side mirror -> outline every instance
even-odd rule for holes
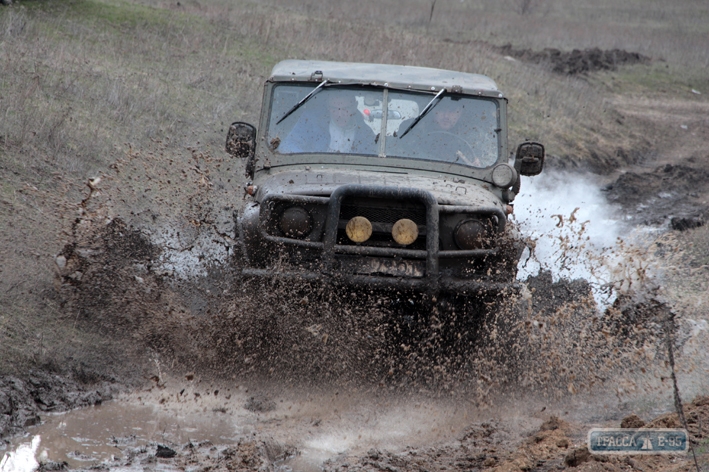
[[[230,125],[227,136],[225,149],[227,153],[234,157],[251,159],[254,155],[255,151],[256,132],[256,128],[248,123],[240,122],[235,122]]]
[[[534,142],[526,142],[521,144],[520,144],[517,150],[514,166],[520,175],[529,176],[534,176],[539,174],[542,172],[545,158],[545,150],[542,144]]]

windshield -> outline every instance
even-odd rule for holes
[[[283,84],[274,86],[267,138],[273,151],[282,154],[345,153],[385,157],[389,156],[431,161],[455,163],[478,168],[487,167],[497,162],[499,146],[499,110],[497,102],[491,99],[444,94],[433,102],[429,111],[402,138],[402,134],[411,125],[435,95],[430,93],[393,91],[380,88],[352,87],[329,85],[325,86],[294,110],[296,104],[314,90],[313,84]]]

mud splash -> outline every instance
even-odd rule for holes
[[[157,377],[162,378],[161,369],[206,372],[216,377],[277,380],[283,385],[340,385],[429,392],[467,391],[483,403],[487,395],[506,385],[531,386],[557,396],[591,386],[610,377],[612,371],[634,355],[637,346],[628,339],[623,319],[612,325],[613,315],[599,318],[588,282],[552,279],[549,271],[528,279],[522,294],[506,294],[498,299],[466,298],[455,302],[442,314],[425,300],[405,293],[360,292],[303,284],[295,285],[242,279],[231,265],[212,266],[208,276],[186,280],[168,277],[159,269],[160,250],[145,236],[116,219],[64,251],[65,271],[61,273],[63,290],[83,329],[100,331],[145,346],[152,354]],[[658,351],[652,329],[641,341]],[[577,355],[585,350],[593,355]]]
[[[583,279],[589,283],[600,311],[605,310],[619,293],[627,292],[629,286],[638,279],[637,275],[625,269],[633,254],[640,255],[640,251],[632,246],[632,229],[621,220],[617,207],[609,204],[592,177],[558,171],[551,171],[538,177],[526,179],[521,192],[515,201],[519,209],[514,216],[522,231],[528,239],[528,246],[520,261],[518,277],[521,281],[541,270],[551,272],[555,281],[562,279]]]
[[[616,279],[608,257],[598,253],[598,234],[612,240],[605,223],[600,230],[589,225],[587,213],[603,213],[593,206],[602,198],[541,216],[562,227],[551,259],[538,242],[537,260],[555,259],[558,264],[526,280],[521,294],[504,294],[498,298],[465,298],[452,301],[443,313],[431,301],[411,294],[353,290],[337,287],[257,281],[242,278],[233,259],[232,245],[215,201],[211,166],[222,165],[220,160],[192,151],[196,177],[194,192],[185,192],[186,201],[174,200],[172,205],[185,211],[183,223],[172,226],[158,215],[145,221],[131,217],[135,225],[111,215],[116,192],[125,182],[126,167],[133,166],[130,186],[139,187],[162,180],[169,187],[168,175],[141,174],[137,153],[131,154],[119,174],[105,180],[112,185],[82,202],[83,215],[74,226],[74,239],[57,258],[59,287],[68,309],[74,313],[82,329],[116,337],[148,350],[139,363],[157,366],[155,376],[163,378],[162,372],[199,372],[221,378],[278,380],[282,385],[338,385],[443,394],[461,390],[468,392],[479,402],[509,386],[540,389],[545,394],[560,397],[607,381],[624,362],[637,356],[638,345],[624,338],[631,330],[612,325],[613,316],[601,317],[594,297],[600,289],[617,293],[628,287],[627,273]],[[642,349],[660,351],[655,331],[649,330]],[[622,314],[623,310],[612,306],[613,298],[605,298],[606,305]],[[615,262],[622,266],[625,254],[615,253]],[[157,159],[158,152],[150,152],[147,159]],[[635,290],[643,296],[654,296],[647,291]],[[180,176],[179,169],[169,171]]]

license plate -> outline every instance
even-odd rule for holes
[[[424,277],[425,261],[399,261],[390,259],[365,258],[360,260],[350,261],[347,265],[355,274],[378,275],[384,275],[417,278]]]

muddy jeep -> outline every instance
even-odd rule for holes
[[[544,147],[537,143],[521,143],[513,159],[508,155],[506,99],[491,79],[481,75],[428,68],[374,64],[289,60],[277,63],[265,85],[259,129],[242,121],[231,124],[225,148],[232,156],[246,159],[247,203],[236,219],[236,236],[245,275],[313,280],[361,286],[390,287],[429,293],[499,291],[514,283],[517,264],[523,248],[518,232],[508,220],[521,175],[537,175],[543,170]]]

